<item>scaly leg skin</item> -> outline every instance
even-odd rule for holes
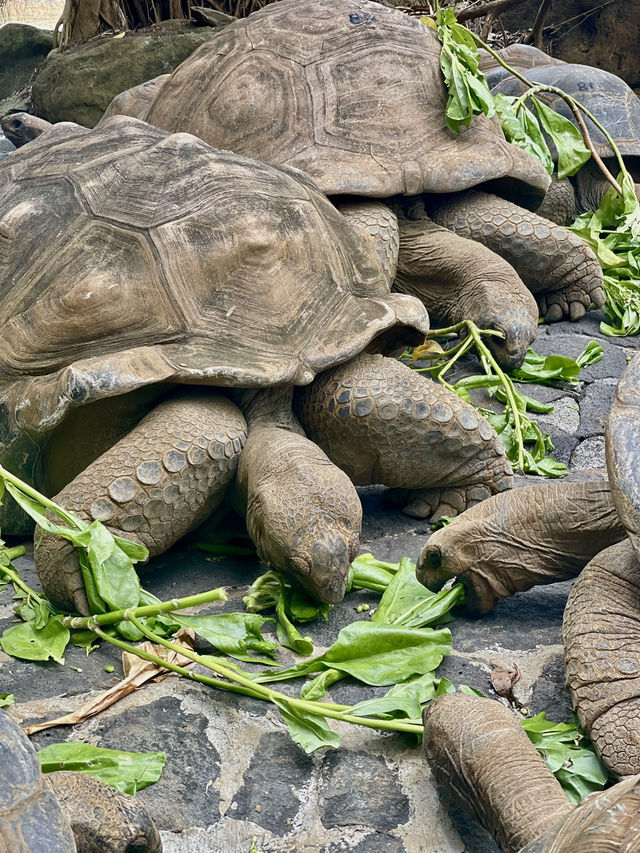
[[[640,560],[640,355],[636,355],[621,376],[616,389],[615,398],[608,417],[605,433],[606,441],[607,468],[612,485],[613,498],[619,516],[625,527],[637,555]]]
[[[493,700],[459,694],[451,694],[435,699],[425,711],[423,744],[431,770],[439,784],[453,792],[471,813],[493,835],[503,853],[516,853],[570,813],[573,807],[555,778],[522,728],[514,712]]]
[[[424,712],[424,748],[433,773],[438,783],[449,789],[461,800],[471,813],[494,837],[503,853],[630,853],[638,850],[638,835],[640,831],[640,776],[633,776],[604,791],[591,794],[577,806],[572,805],[559,784],[523,730],[517,715],[496,701],[458,694],[437,698]]]
[[[149,813],[142,803],[134,797],[116,790],[98,779],[81,772],[57,771],[46,775],[46,780],[61,806],[71,826],[76,842],[77,849],[83,853],[121,853],[125,851],[138,851],[148,853],[162,853],[162,842],[159,833]]]
[[[305,437],[291,410],[292,388],[275,388],[252,392],[235,392],[235,397],[245,413],[249,427],[249,436],[238,467],[237,492],[246,509],[247,528],[262,561],[292,576],[314,597],[326,603],[338,603],[344,596],[350,564],[358,553],[362,514],[359,497],[348,477],[333,464],[316,444]]]
[[[479,243],[460,236],[430,220],[424,212],[424,203],[413,203],[408,210],[412,218],[399,217],[400,241],[397,275],[393,286],[395,290],[419,298],[428,310],[432,326],[445,327],[466,320],[471,320],[482,329],[492,329],[503,333],[503,339],[489,337],[486,341],[502,368],[510,370],[520,366],[537,332],[538,312],[535,300],[512,266],[497,254]]]
[[[442,200],[430,196],[428,213],[435,221],[462,236],[478,241],[500,255],[512,265],[538,301],[541,312],[547,322],[554,322],[567,317],[574,321],[583,317],[592,302],[597,308],[604,304],[603,274],[597,258],[584,241],[564,228],[496,196],[476,191]]]
[[[640,772],[640,602],[640,564],[630,542],[626,540],[603,551],[586,566],[574,584],[565,609],[563,628],[567,685],[582,726],[591,739],[604,764],[619,777]]]
[[[348,363],[324,373],[309,386],[296,389],[295,410],[305,431],[350,478],[357,485],[383,484],[392,487],[417,490],[435,488],[460,491],[463,500],[475,489],[479,496],[511,488],[513,478],[501,441],[492,428],[473,408],[439,384],[424,378],[396,360],[377,355],[363,354]]]
[[[240,411],[230,400],[215,394],[194,394],[173,399],[159,405],[127,435],[85,469],[56,496],[55,501],[87,521],[100,520],[115,534],[145,544],[152,556],[162,553],[205,518],[220,503],[236,470],[238,457],[246,439],[246,424]],[[46,595],[59,606],[85,614],[90,612],[75,549],[67,541],[45,532],[40,538],[37,530],[35,540],[36,568]]]
[[[469,613],[482,614],[489,612],[497,602],[519,591],[525,591],[536,585],[553,583],[576,577],[586,563],[604,548],[625,538],[625,530],[619,520],[608,484],[604,482],[552,482],[512,490],[492,497],[479,505],[467,510],[452,522],[432,535],[420,554],[416,574],[421,583],[433,590],[439,590],[446,581],[454,577],[464,584],[466,591],[466,608]]]
[[[386,276],[388,288],[390,290],[396,274],[398,259],[399,238],[397,217],[390,207],[382,202],[365,200],[356,202],[343,202],[336,205],[339,211],[355,226],[361,228],[369,234],[372,238]]]

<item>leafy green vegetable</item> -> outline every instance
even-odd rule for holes
[[[15,698],[13,694],[9,693],[0,693],[0,707],[6,707],[11,705],[15,703]]]
[[[95,777],[124,793],[135,795],[138,791],[155,783],[160,778],[166,759],[166,752],[138,753],[102,748],[79,742],[65,742],[47,745],[37,753],[44,774],[60,770],[69,770],[83,772]]]
[[[341,740],[341,736],[330,729],[324,717],[320,714],[315,714],[308,711],[303,712],[281,695],[274,701],[289,729],[292,739],[297,743],[308,753],[323,747],[339,747]]]
[[[441,623],[451,621],[450,610],[455,605],[464,603],[464,588],[460,583],[449,589],[444,589],[437,593],[433,593],[417,580],[415,563],[406,558],[400,561],[399,570],[391,580],[371,620],[375,623],[385,623],[391,625],[399,625],[409,628],[422,628],[437,622]]]
[[[602,789],[609,780],[608,773],[599,760],[591,744],[586,738],[576,722],[570,723],[550,723],[544,712],[522,721],[522,725],[528,736],[562,786],[571,801],[576,804],[589,794]]]
[[[300,654],[309,655],[313,653],[313,643],[309,637],[303,637],[293,625],[293,621],[307,622],[317,618],[321,615],[326,619],[331,605],[315,602],[283,575],[274,571],[269,571],[256,579],[243,599],[245,606],[249,612],[256,612],[275,608],[278,623],[276,633],[280,644]]]
[[[445,116],[446,123],[450,130],[457,132],[470,125],[473,116],[481,114],[492,116],[495,111],[493,100],[483,75],[479,70],[479,58],[473,37],[466,28],[458,23],[453,8],[442,9],[437,4],[435,24],[431,19],[421,19],[436,30],[442,45],[440,64],[449,93]]]
[[[33,621],[24,622],[6,629],[0,639],[0,644],[5,653],[25,660],[40,661],[52,659],[61,664],[65,663],[63,655],[70,638],[70,630],[62,624],[59,617],[51,618],[43,627],[36,628]]]
[[[522,367],[508,375],[501,369],[483,340],[482,336],[499,334],[492,330],[479,330],[472,321],[464,321],[451,327],[429,332],[426,343],[410,352],[410,365],[419,372],[427,372],[467,402],[473,404],[468,392],[473,389],[483,388],[505,406],[503,412],[497,413],[484,408],[476,407],[501,437],[507,456],[515,471],[557,478],[567,475],[567,467],[553,458],[550,454],[554,447],[548,434],[543,434],[535,421],[527,416],[527,412],[543,413],[553,411],[553,405],[542,404],[518,390],[513,382],[536,382],[547,385],[553,385],[560,381],[574,383],[583,366],[596,363],[602,358],[603,350],[596,342],[590,342],[576,360],[560,355],[542,356],[529,349]],[[476,347],[484,373],[465,377],[451,386],[444,377],[452,366],[473,347]],[[435,352],[431,345],[435,337],[447,338],[462,331],[467,331],[467,336],[446,351],[439,347]],[[424,368],[414,366],[418,359],[430,359],[431,365]]]
[[[445,120],[450,130],[460,132],[463,127],[468,127],[475,115],[498,115],[506,138],[511,143],[539,159],[551,175],[554,168],[553,159],[543,132],[552,140],[557,155],[558,177],[562,178],[575,174],[591,156],[577,127],[569,120],[552,109],[534,95],[539,91],[552,91],[577,105],[575,100],[555,87],[536,86],[532,85],[520,98],[502,95],[493,96],[479,67],[478,43],[496,58],[500,59],[480,38],[458,23],[454,10],[450,6],[443,11],[437,2],[435,20],[427,18],[420,19],[436,31],[441,44],[440,65],[448,91],[448,99],[445,111]],[[532,102],[535,113],[526,105],[527,99]]]
[[[337,640],[324,654],[289,669],[261,675],[258,680],[261,684],[318,672],[326,668],[337,669],[356,678],[366,684],[382,686],[394,684],[415,675],[433,671],[451,650],[451,635],[447,629],[413,629],[392,625],[358,621],[344,627],[339,633]]]
[[[90,524],[64,509],[10,473],[0,465],[0,479],[8,492],[27,514],[31,516],[41,529],[70,541],[78,550],[80,564],[91,612],[102,613],[109,609],[116,610],[138,605],[140,596],[140,584],[133,564],[148,557],[148,550],[142,546],[113,535],[98,520]],[[66,525],[56,524],[45,516],[47,510],[63,521]]]
[[[347,591],[358,589],[366,589],[376,592],[383,593],[393,577],[399,569],[401,563],[391,563],[377,560],[371,553],[364,553],[356,557],[350,567],[347,585]]]
[[[606,298],[604,310],[611,322],[601,322],[599,331],[608,336],[636,335],[640,333],[640,211],[637,200],[624,176],[620,175],[617,181],[622,182],[623,190],[622,198],[610,187],[596,212],[582,214],[569,228],[580,236],[593,249],[604,272],[604,286]]]
[[[193,628],[197,634],[206,640],[217,649],[230,656],[243,661],[273,665],[273,661],[258,659],[248,654],[250,650],[263,654],[272,654],[277,647],[277,643],[265,640],[261,633],[262,626],[267,622],[275,621],[255,614],[243,613],[227,613],[189,616],[173,616],[174,620],[181,625]]]

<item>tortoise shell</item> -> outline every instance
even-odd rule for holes
[[[533,83],[558,87],[584,105],[609,132],[623,156],[640,157],[640,100],[634,92],[622,79],[611,73],[591,66],[558,62],[532,67],[520,73]],[[598,154],[602,157],[613,157],[614,153],[605,137],[589,118],[585,117],[585,123]],[[491,88],[494,93],[518,96],[525,92],[525,84],[509,74]],[[559,113],[575,123],[572,111],[563,99],[551,93],[542,93],[537,96]]]
[[[398,194],[453,192],[502,179],[509,194],[531,195],[539,201],[549,184],[548,174],[534,158],[507,143],[496,120],[474,119],[471,127],[457,135],[447,128],[444,117],[447,95],[439,65],[440,45],[434,32],[417,19],[368,0],[282,0],[233,23],[191,55],[173,72],[145,116],[155,126],[192,133],[215,146],[305,171],[327,194],[351,194],[382,198]]]
[[[413,341],[428,329],[426,310],[415,298],[390,293],[372,239],[356,230],[303,174],[255,162],[228,151],[217,151],[189,134],[170,134],[132,118],[116,116],[92,131],[69,123],[58,124],[10,156],[0,169],[0,427],[0,460],[18,475],[37,482],[32,470],[44,440],[72,409],[159,383],[182,383],[244,387],[309,383],[317,373],[352,358],[382,333],[400,323],[414,327],[406,332]]]
[[[68,853],[77,849],[69,823],[53,793],[46,783],[35,750],[18,724],[12,720],[5,711],[0,710],[0,765],[3,769],[2,784],[0,788],[0,849],[15,853]]]

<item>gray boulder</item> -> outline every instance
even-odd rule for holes
[[[0,27],[0,100],[7,98],[26,86],[36,69],[45,59],[52,47],[53,32],[39,29],[30,25],[15,23],[8,23]]]
[[[34,113],[52,122],[71,121],[89,127],[94,127],[115,95],[123,91],[159,75],[169,73],[203,43],[214,37],[221,27],[199,26],[181,21],[170,21],[147,29],[127,32],[123,35],[106,35],[85,44],[62,51],[53,51],[38,72],[33,82],[32,93]]]

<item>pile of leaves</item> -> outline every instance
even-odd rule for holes
[[[86,618],[62,612],[23,582],[11,561],[25,552],[22,547],[9,549],[0,540],[0,585],[12,584],[20,623],[6,629],[0,640],[4,653],[28,660],[54,660],[62,664],[67,643],[76,642],[90,653],[98,640],[107,641],[153,665],[153,671],[170,671],[213,687],[262,699],[276,706],[294,741],[307,752],[340,745],[340,735],[327,724],[330,719],[405,734],[418,744],[422,733],[422,713],[426,704],[439,695],[456,691],[454,684],[436,674],[437,666],[451,650],[451,609],[464,601],[464,589],[458,584],[434,594],[416,580],[414,563],[406,558],[395,564],[377,560],[370,554],[360,555],[352,564],[348,584],[350,591],[365,589],[381,595],[375,611],[363,604],[357,609],[363,617],[341,629],[334,643],[322,654],[313,656],[313,640],[303,636],[295,625],[327,617],[330,607],[313,601],[289,579],[271,570],[257,579],[244,597],[246,612],[186,615],[176,612],[200,604],[227,600],[222,589],[161,603],[137,584],[121,580],[134,567],[118,555],[130,551],[125,540],[108,539],[101,523],[85,524],[2,468],[0,479],[18,502],[36,518],[48,510],[66,521],[57,534],[73,538],[103,611]],[[77,743],[54,744],[39,752],[44,770],[82,769],[131,794],[158,778],[164,763],[164,753],[135,754],[92,747]],[[538,725],[539,716],[528,723],[531,736],[571,797],[592,789],[606,776],[585,744],[575,753],[580,735],[577,730]],[[349,706],[323,701],[328,687],[347,677],[369,686],[388,688],[384,694]],[[304,678],[298,697],[275,690],[270,684]],[[197,654],[187,639],[191,631],[212,646],[215,654]],[[306,658],[286,668],[278,660],[280,645]],[[34,731],[54,725],[77,722],[77,713],[32,727]],[[276,642],[261,634],[265,625],[276,622]],[[12,694],[1,694],[0,705],[12,704]],[[106,591],[115,587],[119,590],[115,605]],[[96,713],[104,706],[98,698],[91,713]],[[460,685],[461,691],[478,694],[475,689]],[[135,646],[129,641],[144,638],[148,642]],[[236,660],[251,665],[251,669],[241,669]],[[113,575],[105,585],[103,573]]]

